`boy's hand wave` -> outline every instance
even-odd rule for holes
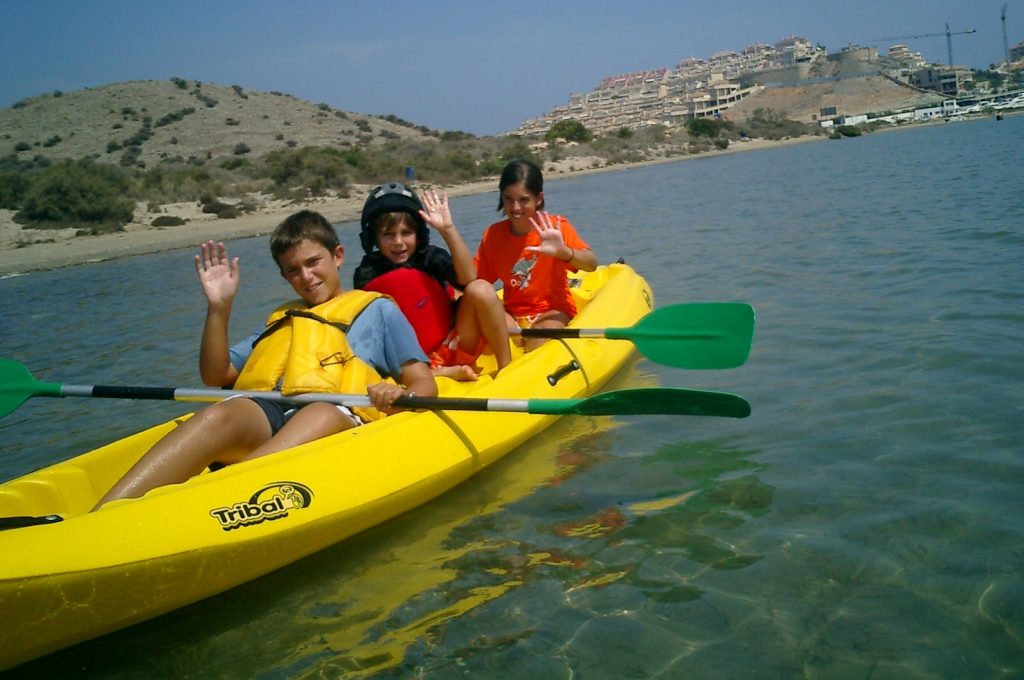
[[[421,201],[425,209],[420,211],[420,215],[429,226],[442,233],[454,227],[448,202],[447,192],[440,194],[433,190],[426,190],[421,197]]]
[[[224,243],[216,243],[212,240],[200,245],[201,253],[195,257],[195,265],[199,280],[209,305],[214,307],[230,305],[239,286],[239,261],[237,257],[229,260]]]

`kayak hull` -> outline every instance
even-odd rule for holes
[[[0,617],[11,623],[0,638],[0,670],[50,652],[136,623],[243,584],[425,503],[469,478],[556,421],[557,416],[463,411],[438,411],[400,414],[264,458],[200,475],[184,483],[155,489],[140,499],[113,502],[94,514],[87,510],[156,441],[187,418],[183,416],[87,453],[0,485],[0,517],[58,514],[65,519],[57,523],[0,531]],[[468,384],[439,379],[442,396],[516,399],[586,397],[598,391],[635,353],[630,342],[590,338],[553,340],[528,355],[520,355],[499,375]],[[632,326],[654,306],[648,284],[627,266],[616,263],[579,276],[574,292],[581,311],[572,325],[583,328]]]

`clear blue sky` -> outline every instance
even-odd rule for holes
[[[977,33],[954,37],[954,61],[973,67],[985,67],[1002,59],[1001,0],[818,0],[753,1],[661,0],[498,2],[375,0],[361,2],[233,0],[1,0],[0,5],[0,106],[9,106],[23,98],[57,90],[67,92],[120,81],[178,77],[265,91],[281,91],[313,102],[373,115],[390,114],[434,128],[493,134],[513,129],[522,121],[566,103],[571,93],[590,91],[605,75],[672,66],[686,56],[707,57],[720,50],[739,50],[754,42],[772,43],[787,35],[799,35],[835,51],[851,42],[865,44],[882,37],[929,33],[975,28]],[[1010,47],[1024,39],[1024,0],[1008,0],[1007,29]],[[904,41],[931,61],[946,63],[946,40],[943,36]]]

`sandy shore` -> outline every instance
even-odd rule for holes
[[[5,276],[193,246],[207,240],[227,240],[267,234],[288,215],[303,208],[317,210],[333,223],[358,220],[368,187],[353,186],[350,198],[331,198],[315,199],[301,205],[264,198],[256,212],[233,219],[218,219],[215,215],[203,214],[196,203],[163,205],[159,213],[146,213],[144,204],[136,211],[135,220],[118,233],[78,236],[75,229],[55,230],[26,229],[13,221],[13,211],[0,210],[0,277]],[[772,148],[828,138],[809,136],[776,142],[760,140],[731,144],[727,150],[691,156],[665,158],[641,163],[575,170],[568,169],[594,163],[592,159],[571,158],[555,163],[546,163],[545,178],[551,180],[570,176],[620,170],[641,165],[694,160],[719,155]],[[497,178],[444,188],[451,197],[497,191]],[[149,223],[160,214],[175,215],[189,220],[184,225],[171,227],[154,227]]]

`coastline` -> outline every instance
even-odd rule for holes
[[[332,223],[354,221],[359,219],[367,187],[353,186],[349,198],[316,198],[297,203],[264,199],[257,211],[231,219],[222,219],[201,212],[197,203],[162,206],[161,213],[181,216],[189,219],[183,226],[155,227],[148,223],[158,214],[145,212],[144,205],[136,211],[136,220],[126,225],[123,232],[76,236],[75,229],[47,230],[25,229],[13,221],[13,211],[0,209],[0,278],[100,261],[191,247],[208,240],[231,240],[268,234],[289,214],[305,208],[319,211]],[[735,153],[769,149],[827,139],[824,135],[773,141],[758,139],[730,144],[727,149],[694,155],[665,157],[645,161],[579,169],[568,169],[588,159],[568,158],[555,163],[545,163],[545,168],[555,166],[555,171],[545,170],[545,179],[551,181],[569,177],[622,170],[649,165],[696,160]],[[452,197],[480,194],[496,191],[498,181],[496,177],[442,188]]]

